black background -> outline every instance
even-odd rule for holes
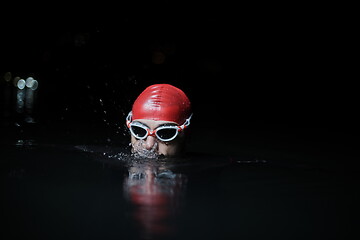
[[[240,5],[236,7],[214,4],[212,8],[175,6],[171,4],[150,8],[145,7],[100,5],[55,5],[41,8],[25,8],[8,7],[2,16],[2,74],[9,71],[22,77],[33,76],[39,81],[36,111],[39,123],[84,123],[104,124],[104,120],[115,126],[121,125],[135,98],[146,86],[156,83],[170,83],[183,89],[189,96],[193,104],[194,112],[193,124],[219,129],[232,126],[232,131],[249,128],[270,131],[275,134],[281,132],[290,132],[308,137],[312,134],[322,135],[325,141],[330,136],[338,142],[358,136],[357,97],[353,72],[352,47],[351,15],[334,6],[297,5],[289,6],[261,5]],[[160,53],[166,59],[159,65],[154,59]]]
[[[137,2],[133,6],[117,3],[110,5],[104,2],[78,3],[51,2],[28,6],[16,2],[13,6],[1,7],[0,22],[0,139],[3,168],[6,232],[14,236],[27,235],[86,236],[125,236],[134,234],[123,214],[126,209],[123,200],[121,173],[112,167],[104,168],[104,160],[96,154],[104,154],[105,145],[121,146],[130,142],[124,120],[134,100],[146,86],[156,83],[170,83],[183,89],[191,99],[194,113],[191,126],[190,150],[200,152],[198,160],[184,167],[194,177],[188,186],[187,209],[180,223],[181,231],[180,238],[203,236],[258,236],[325,237],[344,239],[356,232],[355,224],[358,217],[358,144],[359,128],[356,61],[354,16],[349,9],[353,7],[327,4],[301,3],[284,4],[262,3],[228,5],[224,2],[200,4],[175,2],[149,7]],[[18,89],[2,79],[5,72],[24,78],[32,76],[39,81],[32,113],[33,123],[26,122],[29,113],[16,111]],[[95,151],[92,155],[98,162],[92,163],[72,152],[79,144]],[[221,153],[220,161],[236,160],[237,164],[224,169],[211,165],[211,153]]]

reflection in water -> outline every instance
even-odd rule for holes
[[[19,125],[18,121],[19,122],[25,121],[27,123],[34,123],[34,105],[35,105],[38,86],[38,81],[32,77],[27,77],[26,80],[18,76],[12,78],[12,74],[10,72],[6,72],[0,79],[0,85],[3,90],[2,92],[4,96],[0,105],[0,107],[4,110],[0,113],[5,117],[2,119],[2,123],[6,123],[6,118],[15,117],[16,125]]]
[[[33,90],[29,88],[27,89],[17,89],[16,100],[16,111],[20,116],[24,114],[24,121],[28,123],[34,123],[35,121],[33,117],[34,101],[35,97],[34,94],[34,90]]]
[[[25,98],[25,90],[21,89],[17,89],[16,100],[16,112],[21,114],[22,113],[24,112]]]
[[[31,77],[30,77],[25,80],[21,79],[17,81],[16,108],[16,112],[20,114],[25,114],[25,122],[30,123],[34,123],[33,112],[34,107],[35,91],[37,88],[38,84],[36,80],[35,80]]]
[[[177,174],[175,173],[165,166],[165,162],[161,162],[156,160],[141,160],[132,163],[128,169],[129,173],[124,182],[124,191],[125,197],[132,203],[132,216],[140,229],[142,237],[148,239],[172,235],[176,232],[175,225],[176,216],[179,212],[180,203],[183,196],[187,178],[182,174]]]

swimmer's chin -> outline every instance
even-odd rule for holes
[[[156,159],[160,159],[165,158],[165,155],[150,151],[133,151],[132,154],[133,157],[135,158],[139,158]]]

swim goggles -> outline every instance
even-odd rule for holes
[[[190,125],[190,120],[192,116],[192,113],[189,118],[187,118],[184,124],[180,126],[178,125],[170,125],[160,126],[153,130],[152,130],[147,126],[137,121],[132,122],[132,113],[131,110],[126,118],[126,124],[130,131],[133,136],[137,139],[142,140],[148,137],[149,136],[155,136],[161,141],[166,142],[171,141],[177,137],[178,133],[182,131]]]

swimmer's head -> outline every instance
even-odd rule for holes
[[[169,84],[155,84],[146,88],[137,98],[133,104],[132,109],[127,118],[127,125],[131,133],[131,138],[132,152],[143,157],[152,157],[161,155],[170,157],[179,155],[183,152],[184,140],[184,129],[189,126],[192,113],[190,100],[182,90]]]

